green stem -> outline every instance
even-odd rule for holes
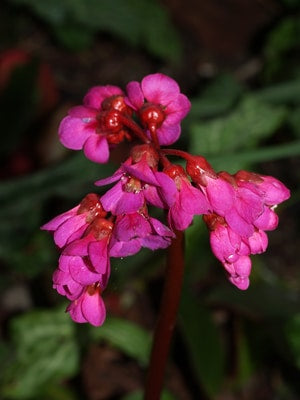
[[[155,331],[154,336],[149,368],[146,383],[144,400],[159,400],[162,389],[169,349],[173,331],[175,326],[177,313],[179,305],[182,286],[184,266],[184,233],[178,231],[168,250],[165,281],[160,310]]]

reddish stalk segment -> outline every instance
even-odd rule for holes
[[[122,123],[128,128],[144,143],[148,143],[152,142],[150,140],[144,132],[142,128],[132,119],[125,116],[121,114],[119,114],[119,118]]]
[[[180,300],[182,286],[184,266],[184,233],[180,231],[176,231],[176,237],[172,242],[168,250],[164,290],[162,297],[161,306],[154,335],[152,351],[146,384],[144,400],[159,400],[162,389],[169,349],[173,331],[175,326],[177,313]]]

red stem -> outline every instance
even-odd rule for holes
[[[165,282],[160,311],[154,335],[153,344],[146,384],[144,400],[159,400],[163,385],[166,364],[172,335],[175,324],[180,298],[182,286],[184,266],[184,233],[178,231],[170,246],[168,251]]]
[[[176,149],[161,149],[161,152],[166,155],[172,155],[180,157],[185,159],[188,160],[192,157],[190,154],[184,151]]]
[[[150,143],[151,142],[150,140],[141,128],[133,119],[126,117],[120,113],[119,116],[121,122],[133,132],[136,136],[140,138],[142,142],[146,143]]]

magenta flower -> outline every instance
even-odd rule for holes
[[[145,247],[154,250],[161,248],[165,248],[169,246],[173,237],[175,236],[172,231],[158,220],[136,212],[117,216],[110,244],[110,249],[109,254],[113,257],[123,257],[135,254],[143,247]]]
[[[69,256],[64,254],[60,256],[58,268],[55,271],[53,275],[53,288],[57,290],[57,292],[71,300],[77,299],[81,294],[86,286],[93,284],[96,282],[100,282],[102,287],[106,287],[110,272],[109,268],[106,269],[104,274],[98,273],[93,267],[87,258],[85,258],[78,256]]]
[[[74,241],[69,244],[63,251],[63,255],[73,256],[88,257],[91,264],[95,271],[103,275],[108,273],[109,267],[108,247],[111,236],[111,232],[113,228],[113,223],[101,217],[97,217],[90,226],[83,238]]]
[[[134,213],[141,209],[146,203],[154,205],[161,208],[166,208],[175,201],[176,189],[175,185],[172,179],[162,172],[156,172],[151,169],[144,156],[138,163],[133,164],[131,156],[112,176],[95,182],[96,186],[100,186],[116,182],[118,182],[101,197],[101,202],[105,210],[110,212],[114,215],[120,215],[126,213]]]
[[[192,222],[194,215],[198,215],[207,214],[210,207],[208,202],[202,192],[191,184],[183,168],[178,165],[173,165],[164,170],[173,180],[176,186],[176,192],[173,204],[170,204],[168,215],[168,221],[170,226],[174,229],[181,230],[185,230]]]
[[[249,282],[250,284],[249,278],[251,271],[251,267],[252,267],[250,258],[247,256],[240,256],[237,261],[233,263],[225,263],[223,264],[228,273],[228,277],[229,281],[241,290],[246,290],[249,286]]]
[[[108,86],[98,86],[91,88],[84,98],[82,106],[77,106],[70,109],[68,115],[62,121],[59,127],[59,135],[61,143],[66,147],[70,149],[77,150],[83,149],[85,156],[92,161],[99,163],[106,163],[109,158],[109,146],[121,142],[127,133],[119,117],[120,113],[126,113],[130,112],[124,101],[124,95],[122,90],[116,86],[106,85]]]
[[[250,250],[249,246],[245,243],[239,235],[228,226],[226,225],[224,220],[224,223],[219,223],[215,224],[215,228],[210,234],[210,242],[212,250],[215,256],[223,263],[233,263],[237,261],[241,255],[250,255]]]
[[[173,143],[179,138],[181,130],[180,122],[186,115],[189,111],[191,106],[190,102],[186,96],[180,93],[180,89],[176,81],[169,77],[160,73],[156,73],[147,76],[142,79],[141,83],[135,81],[131,82],[127,85],[127,92],[126,103],[135,110],[136,110],[142,122],[148,130],[147,135],[151,137],[150,132],[152,128],[156,129],[158,140],[160,145],[169,145]]]
[[[105,306],[103,300],[101,296],[101,286],[97,283],[87,286],[79,297],[70,304],[67,308],[67,310],[74,321],[78,323],[89,323],[94,326],[101,326],[106,318],[106,311]]]
[[[46,230],[54,233],[54,240],[57,246],[61,248],[73,241],[80,238],[83,234],[91,222],[98,216],[104,217],[107,213],[104,211],[100,201],[100,197],[94,193],[90,193],[83,199],[79,205],[68,211],[59,215],[41,227],[42,230]]]

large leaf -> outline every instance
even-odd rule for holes
[[[264,88],[253,93],[253,96],[258,100],[275,104],[285,104],[283,103],[300,104],[300,79],[296,79],[289,81],[285,82],[275,85]]]
[[[143,400],[144,398],[143,392],[141,391],[135,391],[121,398],[123,399],[120,400]],[[169,392],[170,391],[164,390],[161,395],[161,400],[176,400],[176,397],[172,396],[174,395]]]
[[[242,169],[246,166],[255,163],[268,161],[291,157],[300,155],[300,141],[296,140],[286,144],[264,147],[256,149],[245,151],[230,153],[223,155],[222,154],[209,157],[209,161],[213,166],[217,170],[222,170],[226,169],[228,172],[233,173],[240,169]]]
[[[282,124],[286,116],[286,110],[282,107],[274,107],[263,103],[250,96],[246,96],[241,102],[235,111],[228,116],[215,119],[211,121],[195,124],[191,130],[192,137],[191,142],[191,150],[195,153],[209,155],[222,154],[248,148],[253,148],[260,140],[269,136]]]
[[[141,365],[146,366],[149,360],[151,341],[151,337],[149,333],[141,327],[134,323],[129,321],[118,318],[108,317],[101,329],[91,328],[91,337],[95,340],[104,340],[110,343],[114,346],[118,348],[127,355],[137,360]]]
[[[0,216],[1,220],[0,233],[0,255],[4,255],[19,242],[22,244],[27,238],[28,232],[36,230],[41,223],[40,216],[42,202],[49,197],[57,196],[63,198],[72,198],[73,201],[78,200],[88,192],[93,192],[95,189],[93,183],[96,179],[109,176],[115,168],[111,163],[100,166],[85,159],[82,154],[76,154],[75,156],[60,164],[28,176],[1,183],[0,186]],[[63,212],[67,210],[60,210]]]
[[[15,351],[15,359],[10,366],[6,368],[4,376],[4,384],[2,390],[2,394],[8,398],[21,399],[29,398],[39,393],[41,387],[49,382],[58,381],[72,376],[78,371],[79,363],[79,354],[76,342],[74,338],[74,324],[66,314],[60,309],[56,311],[36,311],[15,318],[11,324],[12,340]]]
[[[242,93],[243,89],[240,85],[232,76],[228,75],[220,75],[208,86],[202,91],[200,96],[196,98],[192,99],[192,107],[188,117],[189,118],[197,119],[206,117],[212,117],[220,114],[230,109],[235,102]]]
[[[150,52],[156,56],[171,60],[178,59],[181,51],[178,37],[170,21],[166,12],[160,4],[155,0],[100,0],[52,0],[48,1],[22,0],[10,0],[16,4],[22,4],[30,7],[33,11],[47,22],[52,25],[54,30],[66,45],[72,46],[72,48],[78,48],[78,42],[74,42],[67,37],[69,33],[75,40],[80,41],[80,31],[84,36],[83,44],[87,44],[89,40],[87,35],[93,36],[96,32],[101,31],[108,32],[127,42],[132,45],[144,46]]]
[[[206,299],[210,305],[221,305],[230,309],[237,313],[251,317],[255,320],[267,320],[278,321],[287,319],[300,310],[299,295],[293,291],[285,289],[278,285],[268,285],[264,283],[252,283],[248,290],[243,292],[233,287],[229,284],[223,287],[218,287],[211,291],[211,292]]]
[[[180,327],[188,349],[188,353],[198,378],[208,395],[212,397],[219,392],[224,376],[224,354],[217,328],[213,322],[210,311],[204,306],[193,296],[189,290],[184,289],[180,306]]]

